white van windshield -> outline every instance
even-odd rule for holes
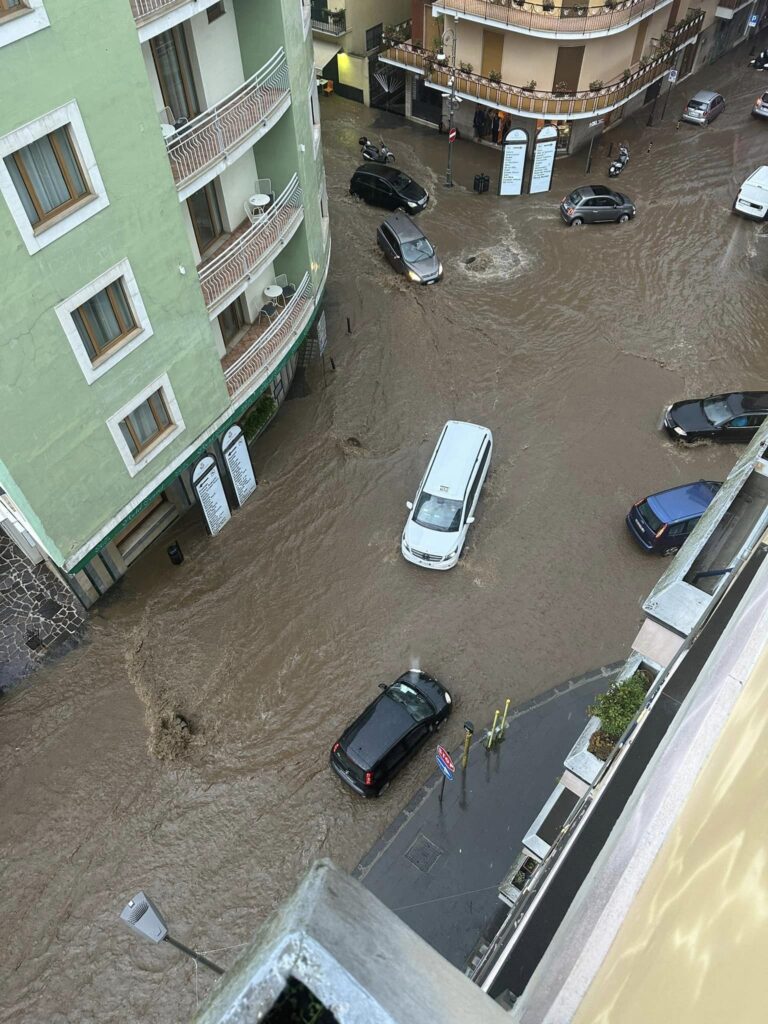
[[[456,532],[459,528],[463,503],[457,500],[440,497],[423,491],[420,497],[414,513],[414,521],[423,527],[443,532]]]

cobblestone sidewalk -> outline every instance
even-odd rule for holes
[[[53,651],[60,653],[79,640],[84,630],[85,614],[75,597],[44,563],[32,567],[4,533],[0,530],[0,693],[31,673],[45,661]]]

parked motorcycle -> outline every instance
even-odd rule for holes
[[[768,70],[768,50],[763,50],[749,61],[749,67],[760,71]]]
[[[611,163],[608,171],[609,177],[614,178],[620,175],[628,163],[630,158],[629,150],[626,143],[619,144],[618,153]]]
[[[376,146],[371,140],[364,136],[358,140],[361,147],[361,154],[364,160],[372,162],[377,162],[385,164],[395,162],[395,154],[384,144],[382,139],[380,146]]]

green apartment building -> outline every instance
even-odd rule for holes
[[[268,388],[279,402],[291,382],[302,341],[317,330],[330,253],[328,208],[321,148],[308,0],[0,0],[0,264],[4,283],[0,327],[0,525],[32,561],[48,560],[87,605],[93,602],[195,497],[189,470],[206,451],[221,461],[219,439]]]

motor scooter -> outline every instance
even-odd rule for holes
[[[630,156],[627,143],[620,143],[618,149],[618,153],[611,163],[608,172],[609,177],[614,178],[619,176],[629,162]]]
[[[395,154],[384,144],[382,139],[380,146],[376,146],[371,140],[364,136],[359,138],[359,143],[361,147],[361,154],[364,160],[372,162],[379,162],[385,164],[395,162]]]

